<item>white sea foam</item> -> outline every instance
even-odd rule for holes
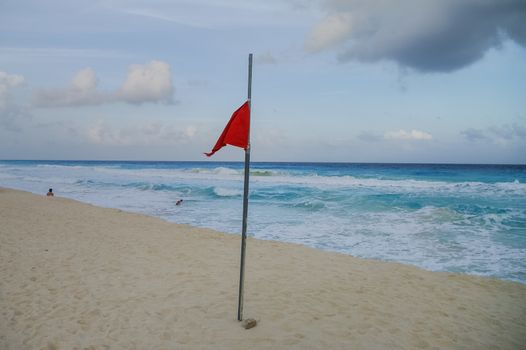
[[[227,188],[219,187],[215,187],[214,186],[213,191],[216,195],[220,197],[225,197],[240,196],[244,193],[241,190],[237,189]]]
[[[234,176],[238,176],[242,174],[243,173],[239,170],[225,167],[219,167],[215,168],[211,168],[213,169],[205,168],[193,168],[186,170],[182,170],[183,173],[199,174],[210,175],[219,175]]]
[[[7,173],[1,173],[0,171],[0,179],[16,179],[17,177],[16,175],[12,175]]]
[[[517,263],[526,259],[526,250],[496,242],[495,238],[500,232],[498,224],[491,220],[492,214],[487,215],[488,223],[475,229],[459,226],[459,221],[463,220],[462,215],[442,208],[426,207],[412,213],[363,213],[359,215],[352,215],[348,218],[331,216],[325,213],[321,215],[313,214],[305,218],[302,224],[292,226],[285,223],[271,223],[257,231],[256,237],[266,239],[276,239],[311,245],[315,247],[351,254],[362,257],[405,262],[437,271],[473,271],[478,275],[493,276],[502,275],[505,270],[508,277],[524,271],[524,263]]]
[[[290,241],[364,257],[406,262],[433,270],[460,271],[517,280],[526,283],[526,204],[523,200],[526,196],[526,184],[516,180],[495,183],[471,181],[455,182],[412,179],[368,178],[349,176],[321,176],[311,169],[296,171],[252,168],[249,234],[260,238]],[[210,168],[194,166],[187,168],[155,168],[150,164],[144,167],[125,168],[110,164],[65,165],[49,164],[3,164],[0,168],[0,185],[43,194],[51,185],[59,196],[69,197],[98,205],[158,216],[178,222],[239,234],[241,202],[235,198],[242,197],[243,169],[222,166]],[[183,197],[186,204],[180,207],[175,206],[175,201]],[[201,215],[205,212],[215,215]]]
[[[272,185],[293,185],[326,188],[340,187],[347,188],[369,188],[389,191],[395,193],[429,191],[447,193],[455,192],[470,193],[476,193],[485,192],[497,194],[501,193],[506,194],[512,192],[518,195],[526,195],[526,184],[518,181],[494,183],[470,182],[454,182],[434,181],[407,179],[401,180],[374,178],[360,178],[348,175],[340,176],[300,175],[266,169],[253,169],[251,182]],[[74,172],[85,173],[93,172],[122,177],[141,179],[154,179],[170,181],[180,180],[223,181],[242,181],[243,170],[225,167],[209,168],[163,169],[146,168],[140,169],[129,169],[112,166],[72,166],[39,164],[35,167],[53,169],[59,172]],[[38,181],[38,177],[28,177],[26,181]],[[56,177],[51,180],[59,182]]]

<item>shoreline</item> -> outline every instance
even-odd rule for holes
[[[297,244],[248,238],[244,315],[258,320],[258,326],[250,330],[243,330],[236,320],[239,256],[239,236],[173,223],[155,217],[99,207],[60,197],[47,197],[0,187],[0,310],[0,349],[68,349],[78,347],[125,349],[167,348],[200,349],[288,348],[307,349],[333,348],[374,349],[492,348],[519,349],[526,341],[526,284],[472,275],[429,271],[400,263],[358,258],[342,253],[323,251]]]
[[[525,173],[517,170],[475,168],[463,170],[453,168],[380,166],[285,166],[276,163],[254,168],[250,188],[249,230],[252,237],[305,244],[315,248],[368,258],[406,263],[433,271],[460,272],[516,281],[526,284],[524,239],[520,225],[524,218],[524,206],[521,200],[526,194],[526,186],[522,181]],[[238,235],[241,227],[242,167],[205,161],[200,165],[183,163],[157,164],[88,163],[79,161],[75,163],[31,162],[18,165],[3,163],[1,175],[4,186],[25,190],[41,195],[49,186],[57,190],[59,195],[100,206],[109,207],[160,217],[169,221],[213,229]],[[175,201],[182,198],[189,204],[177,208]],[[202,215],[210,212],[216,215]]]

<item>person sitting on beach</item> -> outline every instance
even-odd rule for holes
[[[177,201],[176,204],[178,206],[182,204],[183,200],[184,199],[181,199]]]
[[[47,194],[47,196],[54,196],[54,194],[52,190],[52,188],[50,188]]]

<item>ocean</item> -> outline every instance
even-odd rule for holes
[[[428,270],[458,272],[516,281],[526,284],[526,165],[371,164],[335,163],[266,163],[251,163],[248,235],[260,239],[299,243],[319,249],[368,258],[412,264]],[[219,162],[65,161],[0,161],[0,186],[23,190],[44,195],[50,187],[57,195],[97,205],[156,216],[169,221],[214,229],[239,235],[241,228],[243,181],[243,163]],[[174,205],[179,198],[184,200],[181,206]]]

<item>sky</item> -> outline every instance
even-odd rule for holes
[[[127,160],[208,160],[202,153],[210,151],[231,115],[247,99],[248,53],[254,54],[252,95],[251,158],[255,161],[463,163],[503,163],[526,164],[526,6],[525,0],[204,0],[47,0],[0,0],[0,159]],[[242,161],[245,153],[239,148],[225,147],[210,159],[214,161]]]

